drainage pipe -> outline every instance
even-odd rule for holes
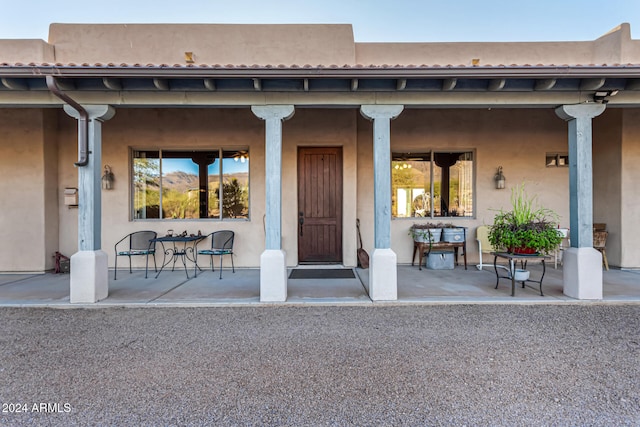
[[[61,91],[57,85],[54,77],[50,75],[46,75],[46,84],[50,91],[56,96],[65,102],[77,111],[79,115],[79,121],[78,152],[79,160],[73,164],[78,167],[82,167],[87,166],[89,161],[88,156],[89,152],[88,147],[88,120],[89,122],[88,112],[78,103],[66,94]]]

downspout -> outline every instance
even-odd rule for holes
[[[47,74],[46,79],[46,84],[50,91],[56,96],[65,102],[77,111],[79,115],[78,155],[79,157],[78,162],[73,163],[78,167],[82,167],[87,166],[89,161],[88,156],[89,152],[88,147],[88,120],[89,122],[88,112],[78,103],[59,89],[53,76]]]

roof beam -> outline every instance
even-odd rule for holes
[[[359,83],[359,79],[356,78],[351,80],[351,91],[357,91],[358,89]]]
[[[504,79],[494,79],[489,82],[488,89],[490,91],[498,91],[503,89],[506,83],[506,79],[502,78]]]
[[[401,91],[405,89],[406,88],[407,80],[408,79],[398,79],[396,85],[396,89],[399,91]]]
[[[606,81],[606,78],[587,78],[582,80],[580,84],[580,90],[598,90],[603,87]]]
[[[261,80],[260,78],[252,78],[253,82],[254,90],[259,91],[263,90],[262,89]]]
[[[534,90],[538,91],[547,90],[551,90],[556,85],[557,81],[557,79],[553,78],[549,79],[544,79],[536,80],[534,87]]]
[[[0,80],[2,85],[11,90],[27,90],[29,89],[26,81],[25,79],[16,78],[18,79],[10,78],[3,78],[1,79]]]
[[[456,87],[457,83],[457,78],[451,78],[443,80],[442,89],[444,91],[450,91],[454,89]]]
[[[631,79],[633,80],[628,80],[625,87],[626,90],[640,90],[640,79]]]
[[[117,91],[122,90],[122,84],[121,79],[104,77],[102,80],[103,83],[106,88],[111,90],[115,90]]]
[[[169,84],[167,79],[157,78],[153,78],[153,83],[156,88],[160,90],[166,91],[169,90]]]
[[[308,92],[309,90],[309,79],[305,78],[304,80],[303,78],[303,88],[305,92]]]
[[[203,82],[204,82],[204,84],[205,88],[211,91],[215,91],[216,89],[216,87],[215,80],[211,78],[205,78]]]

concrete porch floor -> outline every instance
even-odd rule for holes
[[[113,271],[110,269],[109,294],[107,298],[95,304],[70,304],[69,299],[69,274],[0,274],[0,306],[11,307],[22,306],[39,307],[173,306],[273,305],[275,303],[261,303],[259,297],[259,269],[236,269],[235,273],[225,269],[221,280],[217,273],[205,270],[194,277],[191,271],[187,280],[184,270],[164,271],[156,280],[154,272],[145,280],[143,271],[138,270],[130,274],[124,269],[118,272],[118,280],[113,281]],[[432,270],[404,265],[398,265],[398,300],[391,302],[372,302],[368,295],[368,270],[356,269],[356,279],[288,279],[288,300],[283,304],[323,304],[327,305],[346,304],[446,304],[503,303],[508,304],[529,303],[582,303],[586,301],[566,297],[562,291],[562,269],[547,268],[543,283],[544,296],[540,296],[537,289],[516,287],[515,297],[510,296],[511,282],[501,278],[499,288],[495,290],[496,278],[492,267],[486,267],[482,272],[470,265],[467,271],[461,265],[452,270]],[[604,281],[603,300],[596,302],[613,303],[640,303],[640,271],[612,270],[603,272]],[[540,277],[541,266],[530,266],[532,280]]]

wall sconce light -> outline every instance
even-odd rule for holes
[[[505,187],[506,178],[503,174],[502,170],[502,166],[499,166],[496,174],[494,177],[496,189],[504,189]]]
[[[110,166],[105,164],[104,169],[104,173],[101,180],[102,180],[102,189],[105,190],[112,190],[113,188],[113,184],[115,179]]]

